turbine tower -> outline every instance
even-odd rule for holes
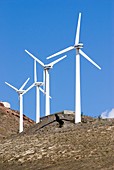
[[[45,91],[46,98],[45,101],[45,114],[46,116],[50,115],[50,98],[49,100],[50,93],[49,78],[49,70],[53,68],[54,64],[58,63],[60,61],[65,58],[66,58],[66,55],[50,63],[46,65],[32,54],[28,51],[26,49],[25,52],[26,52],[35,60],[43,67],[44,71],[44,77]]]
[[[80,29],[81,13],[79,13],[77,28],[75,42],[74,46],[71,46],[54,54],[48,57],[47,58],[47,59],[52,58],[56,56],[64,53],[74,49],[76,50],[76,80],[75,78],[76,82],[76,88],[75,93],[76,91],[75,98],[75,123],[77,123],[81,122],[81,97],[80,82],[80,54],[95,66],[99,69],[101,69],[97,64],[84,53],[81,49],[82,47],[83,49],[83,44],[81,43],[79,43]]]
[[[23,94],[25,94],[28,90],[32,89],[30,87],[26,90],[23,89],[29,80],[30,79],[29,77],[21,87],[22,88],[18,89],[10,84],[6,82],[4,83],[6,84],[17,92],[19,96],[19,100],[20,110],[20,119],[19,128],[19,132],[20,134],[23,130]]]

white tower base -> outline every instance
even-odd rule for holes
[[[80,89],[80,59],[79,50],[77,50],[76,59],[76,93],[75,97],[76,95],[75,103],[76,101],[75,106],[75,123],[77,123],[81,122],[81,104]]]

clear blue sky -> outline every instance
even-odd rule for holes
[[[0,70],[1,74],[0,79],[0,101],[7,101],[11,104],[11,108],[14,109],[19,110],[17,93],[14,91],[4,83],[6,81],[19,88],[29,76],[30,80],[26,87],[29,87],[33,82],[33,59],[26,54],[24,50],[26,49],[32,53],[46,64],[64,55],[62,55],[46,61],[46,57],[56,52],[74,44],[78,15],[80,11],[82,14],[81,27],[80,40],[84,45],[83,51],[91,58],[101,66],[102,70],[99,70],[81,56],[81,80],[82,112],[87,115],[96,116],[107,110],[114,108],[114,1],[112,0],[69,0],[4,0],[0,0]],[[51,105],[51,113],[53,113],[64,110],[74,110],[75,79],[75,50],[67,53],[67,58],[63,61],[57,64],[50,72],[50,89],[51,87],[50,95],[52,96]],[[35,88],[24,95],[24,112],[29,118],[35,119]],[[39,82],[43,80],[42,67],[37,63],[38,78]],[[41,116],[44,116],[44,97],[41,93]]]

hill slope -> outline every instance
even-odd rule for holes
[[[2,139],[10,136],[14,134],[17,134],[19,131],[19,116],[20,118],[19,112],[11,109],[9,109],[3,106],[0,106],[0,139]],[[35,122],[24,115],[23,117],[24,121],[24,130],[26,129],[35,123]]]
[[[114,148],[114,119],[110,120],[99,120],[84,116],[83,118],[83,122],[78,124],[74,124],[74,114],[68,114],[58,113],[59,117],[61,118],[64,123],[62,127],[60,128],[58,123],[55,119],[55,115],[51,115],[42,119],[40,123],[34,125],[21,134],[14,135],[7,139],[2,140],[0,146],[0,169],[5,170],[23,170],[21,169],[28,170],[46,170],[44,169],[51,170],[94,170],[92,169],[99,170],[110,170],[114,169],[114,156],[113,152]]]

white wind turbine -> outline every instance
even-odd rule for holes
[[[81,43],[79,43],[80,29],[81,13],[79,13],[79,15],[77,29],[76,35],[75,42],[74,46],[71,46],[63,50],[52,55],[46,58],[48,59],[56,56],[71,50],[75,49],[76,51],[76,87],[75,102],[76,103],[75,106],[75,123],[81,122],[81,97],[80,93],[81,95],[80,90],[80,54],[95,66],[99,69],[101,69],[97,64],[84,53],[81,49],[82,47],[83,49],[83,44]]]
[[[36,86],[36,123],[39,123],[40,121],[40,91],[44,93],[45,93],[44,90],[39,86],[43,86],[44,83],[42,82],[38,82],[37,79],[37,75],[36,64],[36,60],[34,60],[34,82],[27,90],[28,92],[29,88],[30,88],[30,89],[35,86]]]
[[[23,89],[29,80],[30,79],[29,77],[21,87],[22,88],[18,89],[10,84],[6,82],[5,81],[6,84],[17,92],[19,96],[19,100],[20,110],[20,117],[19,130],[20,134],[23,130],[23,94],[24,94],[29,90],[31,89],[29,88],[26,90]]]
[[[36,60],[34,60],[34,83],[36,87],[36,123],[39,123],[40,121],[40,91],[44,93],[44,90],[39,86],[43,86],[44,83],[42,82],[38,82],[37,79],[37,75],[36,64]]]
[[[46,116],[50,115],[50,99],[49,98],[50,94],[49,79],[49,69],[52,69],[54,65],[55,64],[62,60],[62,59],[66,58],[66,55],[50,63],[45,65],[44,63],[37,58],[32,54],[26,50],[24,51],[26,52],[35,60],[43,67],[44,71],[44,77],[45,91],[46,98],[45,101],[45,114]]]

